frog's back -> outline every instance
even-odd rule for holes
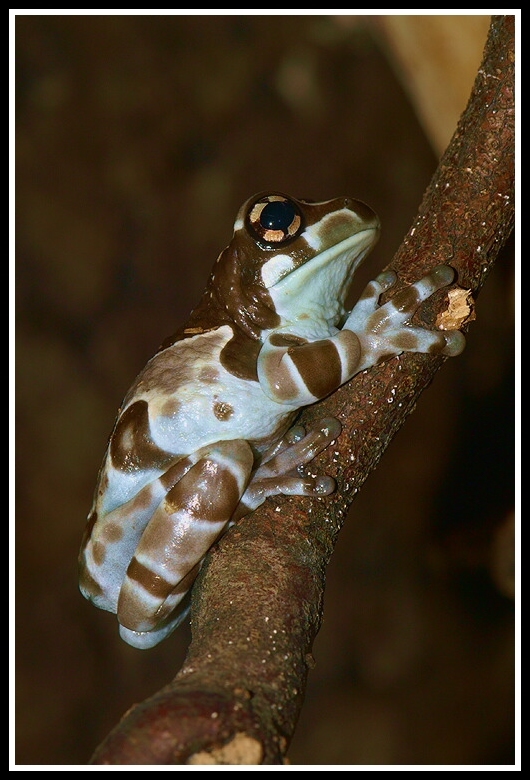
[[[265,395],[259,382],[241,378],[231,373],[222,365],[221,352],[232,337],[231,327],[225,325],[216,329],[177,341],[155,355],[142,371],[125,400],[122,415],[131,414],[130,409],[140,404],[144,406],[150,438],[157,447],[173,455],[185,455],[215,441],[243,438],[252,441],[268,439],[284,426],[283,420],[291,415],[291,409],[272,400]],[[115,431],[113,437],[120,434]]]

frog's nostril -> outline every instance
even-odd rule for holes
[[[366,223],[366,227],[379,227],[380,224],[379,219],[374,211],[365,203],[363,201],[345,198],[345,201],[348,201],[348,208],[354,212],[362,222]]]

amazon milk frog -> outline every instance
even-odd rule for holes
[[[122,638],[132,646],[150,648],[169,634],[187,614],[186,595],[208,550],[236,518],[248,514],[273,494],[324,496],[335,490],[334,480],[325,476],[305,477],[300,470],[341,433],[336,419],[327,419],[308,432],[292,424],[300,409],[325,397],[357,373],[404,351],[457,355],[466,343],[460,331],[433,331],[408,324],[419,305],[435,291],[453,282],[454,270],[444,264],[395,295],[387,304],[379,305],[380,295],[395,283],[395,273],[386,271],[369,284],[351,312],[345,311],[345,299],[355,271],[378,238],[380,220],[366,204],[347,197],[312,203],[276,192],[258,194],[243,204],[235,220],[233,239],[217,259],[202,299],[183,327],[167,340],[142,370],[122,403],[103,461],[80,555],[80,586],[83,594],[97,606],[117,614]]]

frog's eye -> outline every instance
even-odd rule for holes
[[[282,195],[275,194],[262,197],[250,207],[247,217],[247,226],[249,230],[261,245],[265,244],[270,247],[275,247],[285,244],[297,237],[302,231],[304,226],[301,212],[296,203]]]

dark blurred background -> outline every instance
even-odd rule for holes
[[[272,188],[316,201],[346,194],[367,201],[380,214],[384,234],[356,282],[357,291],[389,261],[409,226],[470,91],[487,34],[489,17],[241,16],[26,16],[16,16],[16,763],[22,765],[82,765],[124,712],[168,682],[180,667],[190,638],[187,626],[152,651],[137,651],[119,640],[115,618],[86,603],[77,590],[77,553],[104,448],[119,404],[137,372],[196,303],[218,252],[228,243],[237,208],[253,192]],[[514,762],[514,678],[513,525],[514,479],[513,245],[502,254],[481,295],[464,355],[446,363],[355,502],[329,567],[323,627],[317,639],[305,705],[289,754],[291,764],[509,764]]]

